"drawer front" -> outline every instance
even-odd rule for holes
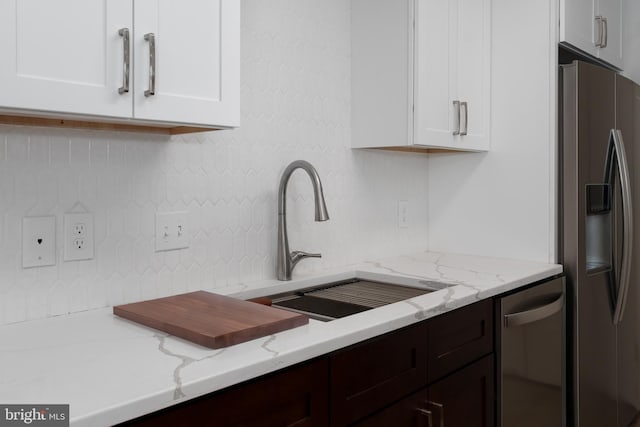
[[[353,427],[425,427],[433,425],[434,413],[433,409],[429,404],[429,398],[427,388],[424,388],[419,391],[409,396],[379,412],[354,424]]]
[[[417,325],[377,338],[344,350],[330,357],[330,383],[332,415],[331,413],[332,426],[343,426],[358,420],[422,387],[427,384],[427,338],[428,328],[425,322]]]
[[[428,348],[429,354],[429,364],[428,381],[432,382],[493,351],[493,301],[489,299],[453,311],[429,320]]]
[[[127,426],[151,427],[164,426],[205,426],[209,425],[219,427],[281,427],[285,426],[308,427],[326,427],[328,423],[328,386],[327,375],[328,365],[327,358],[323,358],[298,366],[216,393],[212,393],[123,424]]]

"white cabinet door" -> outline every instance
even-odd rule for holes
[[[597,15],[606,19],[605,26],[605,31],[604,38],[606,42],[605,46],[598,49],[598,57],[603,60],[619,68],[623,68],[622,39],[622,4],[621,0],[599,0],[598,5]]]
[[[476,150],[489,150],[490,110],[490,71],[491,51],[490,40],[491,0],[417,0],[416,4],[415,41],[415,133],[414,144],[435,147]]]
[[[415,4],[415,66],[414,89],[414,144],[427,146],[446,147],[452,144],[452,132],[456,125],[457,115],[452,104],[456,97],[456,65],[457,9],[456,1],[428,0],[417,0]]]
[[[594,56],[597,55],[596,41],[598,29],[595,19],[597,8],[596,0],[560,0],[560,41],[567,43],[581,50]]]
[[[457,29],[457,74],[457,98],[461,103],[461,129],[466,135],[455,136],[456,146],[472,150],[488,150],[490,145],[489,135],[490,131],[490,85],[491,51],[490,39],[491,29],[491,0],[458,0]]]
[[[122,84],[124,45],[118,29],[125,28],[132,29],[132,0],[3,0],[0,4],[0,50],[2,57],[0,68],[0,108],[23,109],[117,117],[130,117],[132,113],[132,99],[129,93],[119,94],[118,89]]]
[[[135,34],[134,38],[135,68],[134,118],[139,119],[210,125],[238,126],[239,122],[239,56],[240,6],[238,0],[135,0]],[[151,37],[145,34],[153,34],[155,45],[155,76],[150,71],[153,67],[150,62]],[[155,93],[147,93],[155,77]]]
[[[622,20],[623,12],[622,0],[561,0],[560,7],[560,41],[570,45],[592,56],[600,59],[618,68],[623,69]]]

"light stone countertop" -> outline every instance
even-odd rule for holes
[[[503,293],[562,272],[560,265],[461,255],[426,252],[408,256],[401,256],[357,265],[312,276],[298,277],[289,282],[263,281],[214,290],[219,293],[245,298],[273,294],[355,277],[423,287],[430,281],[444,282],[454,286],[326,323],[312,320],[307,325],[222,349],[212,350],[115,316],[109,308],[8,325],[0,327],[0,404],[70,404],[71,426],[105,426],[131,419],[184,401],[303,361],[471,303]]]

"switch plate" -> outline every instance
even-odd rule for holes
[[[175,212],[156,213],[155,247],[157,252],[171,250],[189,248],[189,241],[188,212],[184,211]]]
[[[88,260],[94,258],[94,249],[93,214],[89,213],[66,213],[64,216],[64,229],[63,233],[64,241],[64,261]]]
[[[408,228],[409,226],[408,216],[409,202],[407,201],[402,200],[398,202],[398,227],[401,228]]]
[[[22,227],[22,262],[23,268],[26,268],[56,265],[56,250],[55,233],[56,221],[55,216],[44,216],[42,217],[24,217]]]

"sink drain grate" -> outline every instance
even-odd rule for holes
[[[396,285],[390,285],[381,283],[366,281],[358,281],[353,283],[341,284],[327,288],[305,292],[304,295],[316,297],[358,305],[371,308],[374,308],[404,300],[431,292],[426,290]]]

